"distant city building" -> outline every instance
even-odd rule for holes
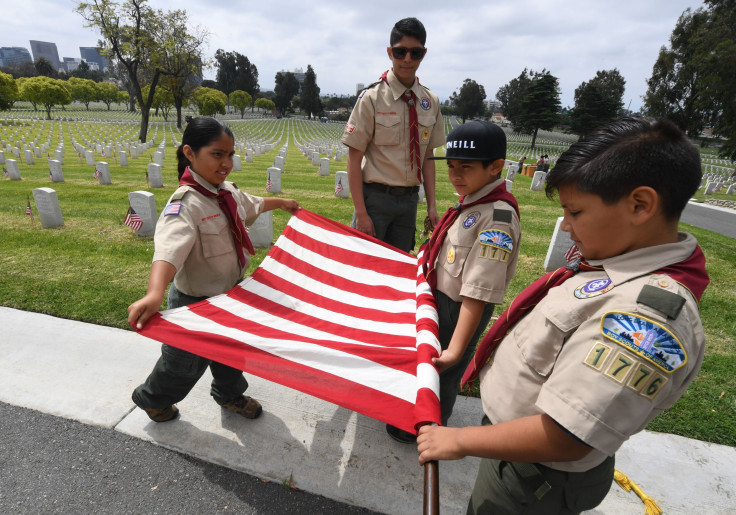
[[[92,63],[96,63],[98,67],[97,69],[104,71],[110,64],[108,59],[100,55],[98,49],[95,47],[80,47],[80,52],[81,58],[85,60],[92,70]]]
[[[485,103],[486,108],[488,113],[496,113],[500,111],[501,109],[501,103],[497,100],[486,100]]]
[[[63,70],[63,68],[59,58],[57,47],[55,43],[30,40],[31,50],[33,54],[33,58],[34,62],[43,57],[51,63],[55,70]]]
[[[71,72],[76,70],[83,61],[86,62],[90,70],[96,71],[100,69],[97,62],[90,62],[85,59],[67,57],[63,57],[63,67],[67,72]]]
[[[0,66],[16,66],[24,62],[33,62],[31,55],[25,47],[0,47]]]
[[[356,86],[356,95],[360,94],[360,93],[364,88],[365,90],[365,84],[363,83],[357,83]]]
[[[303,68],[298,68],[294,69],[296,70],[289,72],[293,74],[298,81],[300,85],[300,93],[303,86],[306,77],[306,73],[303,70]],[[285,74],[288,70],[281,70],[281,74]]]

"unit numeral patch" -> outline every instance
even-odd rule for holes
[[[648,399],[653,400],[669,379],[665,376],[658,372],[656,368],[648,366],[621,349],[614,353],[612,347],[601,342],[595,342],[583,361],[585,365],[596,370],[615,382],[624,385],[629,389]]]

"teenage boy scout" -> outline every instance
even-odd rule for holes
[[[701,367],[705,344],[698,303],[709,281],[703,253],[692,235],[678,232],[678,217],[702,179],[699,153],[679,129],[667,121],[627,118],[611,123],[571,146],[547,175],[547,194],[557,192],[565,214],[562,229],[569,232],[585,261],[578,260],[535,281],[519,295],[486,334],[462,381],[467,382],[479,377],[481,397],[487,425],[467,428],[421,427],[417,441],[420,463],[435,459],[457,459],[469,455],[483,457],[467,513],[576,513],[596,507],[607,494],[613,479],[615,452],[630,436],[642,430],[657,414],[670,407],[685,391]]]
[[[355,209],[352,226],[361,231],[408,253],[414,248],[419,185],[424,184],[429,221],[433,227],[438,220],[435,204],[435,164],[426,157],[431,157],[434,149],[444,144],[444,128],[438,97],[420,84],[416,77],[416,72],[425,54],[426,32],[421,22],[414,18],[406,18],[396,23],[392,30],[387,51],[393,67],[382,75],[381,79],[364,90],[359,97],[342,136],[342,141],[349,149],[347,167],[350,189]]]

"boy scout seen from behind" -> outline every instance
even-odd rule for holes
[[[557,193],[565,216],[561,228],[569,232],[582,257],[539,279],[521,293],[485,335],[463,378],[464,384],[479,378],[484,415],[483,426],[460,428],[422,426],[417,440],[420,464],[437,459],[457,459],[470,455],[483,458],[469,504],[468,513],[576,513],[594,508],[605,498],[613,479],[615,451],[632,435],[644,429],[649,421],[676,401],[694,379],[702,363],[705,341],[699,314],[699,301],[709,281],[703,253],[692,235],[677,231],[680,214],[701,181],[700,154],[678,128],[664,120],[625,118],[606,125],[568,148],[547,176],[547,196]]]
[[[342,142],[349,147],[347,167],[350,190],[355,209],[352,226],[361,231],[408,253],[414,248],[419,185],[424,184],[428,218],[432,228],[438,220],[435,204],[435,167],[433,161],[428,160],[434,148],[444,145],[444,128],[438,97],[418,82],[416,72],[427,51],[425,47],[426,32],[422,23],[415,18],[406,18],[396,23],[391,32],[390,45],[386,50],[393,67],[361,93],[342,135]]]

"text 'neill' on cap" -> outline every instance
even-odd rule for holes
[[[429,159],[451,159],[475,161],[492,161],[506,158],[506,136],[503,130],[495,124],[489,122],[476,120],[465,123],[452,130],[447,137],[446,151],[445,156],[433,157]]]

